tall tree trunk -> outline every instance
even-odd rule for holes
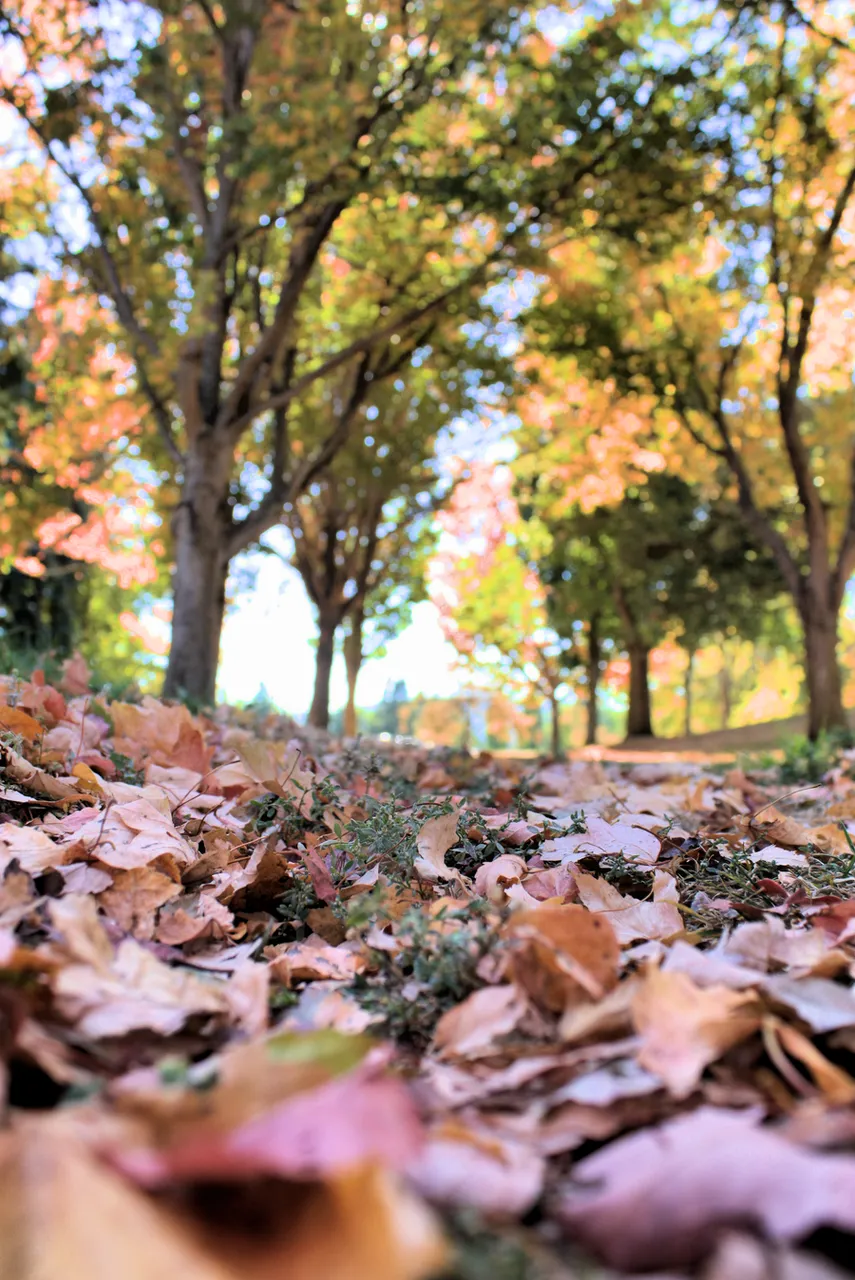
[[[187,697],[202,705],[213,705],[215,698],[216,680],[229,560],[227,545],[227,523],[228,472],[232,454],[199,445],[187,459],[181,502],[173,518],[175,565],[173,576],[173,611],[171,644],[163,692],[168,697]]]
[[[334,655],[335,635],[337,623],[335,618],[323,615],[319,616],[319,635],[316,658],[316,668],[313,698],[307,723],[317,728],[327,729],[329,724],[330,681]]]
[[[687,652],[687,663],[684,680],[685,690],[685,714],[684,733],[686,737],[692,737],[692,713],[693,707],[692,703],[695,650],[693,649]]]
[[[348,686],[348,695],[345,709],[343,726],[344,736],[352,738],[357,736],[358,728],[356,706],[356,686],[363,658],[362,647],[362,618],[358,613],[351,616],[350,630],[345,638],[343,646]]]
[[[552,758],[559,759],[562,753],[561,744],[560,701],[553,692],[549,697],[550,717],[550,746]]]
[[[732,682],[726,649],[722,643],[721,655],[722,663],[719,674],[719,688],[721,700],[721,707],[722,729],[729,729],[732,710]]]
[[[586,737],[585,741],[586,745],[595,745],[596,741],[598,725],[598,689],[600,673],[600,644],[598,623],[596,618],[592,618],[589,626],[588,655],[586,667],[587,701]]]
[[[640,645],[629,646],[630,673],[627,737],[653,737],[649,683],[649,649]]]
[[[849,727],[842,697],[842,683],[837,657],[837,619],[830,609],[819,608],[815,606],[803,609],[802,616],[805,644],[805,669],[808,693],[808,736],[815,740],[822,732]]]

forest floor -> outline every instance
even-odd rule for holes
[[[681,759],[516,761],[410,748],[344,750],[329,738],[296,738],[288,723],[223,713],[210,720],[156,701],[106,705],[87,691],[86,671],[71,662],[60,687],[0,680],[0,1086],[6,1118],[0,1137],[0,1277],[4,1280],[428,1280],[608,1280],[641,1273],[662,1280],[838,1280],[855,1270],[855,753],[840,753],[818,780]]]

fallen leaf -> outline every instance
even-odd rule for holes
[[[776,974],[763,979],[762,988],[773,1001],[791,1011],[815,1033],[824,1034],[834,1030],[855,1025],[855,992],[852,988],[826,978],[816,977],[795,978],[785,974]]]
[[[185,1132],[178,1141],[158,1148],[114,1151],[112,1159],[128,1174],[145,1186],[158,1186],[178,1180],[224,1181],[269,1175],[295,1180],[320,1180],[376,1162],[390,1168],[404,1168],[420,1147],[422,1136],[415,1109],[403,1084],[366,1063],[346,1074],[301,1091],[224,1132],[199,1124],[197,1132]]]
[[[16,707],[0,705],[0,732],[19,737],[31,745],[44,734],[44,727],[36,720],[26,712]]]
[[[608,922],[576,904],[564,904],[559,906],[542,905],[532,910],[520,910],[513,915],[505,927],[505,933],[511,943],[510,968],[513,977],[539,1006],[560,1013],[572,1004],[600,999],[616,985],[620,955],[616,938]]]
[[[0,1135],[0,1275],[5,1280],[131,1280],[162,1280],[166,1277],[180,1277],[184,1280],[233,1280],[233,1275],[193,1240],[192,1235],[152,1201],[78,1147],[57,1140],[48,1127],[28,1125],[17,1131]]]
[[[589,817],[586,822],[586,833],[564,836],[545,842],[540,853],[545,861],[575,862],[587,856],[622,855],[628,860],[644,865],[652,865],[658,857],[661,849],[661,842],[651,832],[622,822],[610,823],[598,817]]]
[[[463,1058],[477,1056],[494,1047],[501,1038],[512,1033],[526,1015],[528,1004],[522,992],[513,985],[483,987],[474,992],[461,1003],[443,1015],[436,1027],[433,1044],[440,1058]]]
[[[707,1254],[721,1228],[739,1222],[761,1231],[772,1241],[798,1241],[822,1226],[855,1231],[855,1160],[850,1156],[818,1154],[800,1147],[760,1123],[754,1114],[704,1106],[693,1113],[617,1140],[577,1164],[558,1211],[570,1233],[614,1267],[642,1270],[691,1264]]]
[[[455,809],[450,812],[430,819],[423,824],[417,836],[417,856],[414,866],[415,871],[424,879],[434,881],[441,879],[452,880],[461,880],[460,873],[453,869],[448,868],[445,862],[445,855],[457,840],[458,813]]]
[[[754,995],[735,992],[724,986],[699,987],[684,973],[650,969],[645,974],[633,998],[633,1017],[640,1039],[638,1063],[664,1082],[673,1097],[686,1098],[696,1086],[706,1066],[715,1061],[729,1048],[754,1033],[761,1024],[761,1011]]]
[[[99,901],[107,913],[123,931],[138,939],[152,938],[158,908],[181,893],[181,885],[149,866],[118,872],[109,888],[100,894]]]
[[[654,878],[653,901],[641,901],[625,895],[606,881],[576,870],[575,877],[580,899],[588,909],[611,923],[618,941],[624,944],[640,939],[667,939],[683,931],[683,923],[675,901],[675,881],[666,872],[655,872]]]
[[[474,1208],[491,1216],[514,1217],[524,1214],[535,1204],[541,1193],[545,1172],[544,1158],[524,1145],[500,1140],[490,1135],[480,1133],[458,1122],[446,1121],[430,1132],[425,1147],[408,1167],[408,1179],[429,1201],[457,1209],[464,1207]]]
[[[483,863],[477,869],[474,881],[474,890],[477,895],[488,898],[494,905],[501,906],[506,900],[507,895],[506,891],[510,886],[518,884],[527,871],[527,865],[524,859],[516,855],[503,854],[491,861]]]

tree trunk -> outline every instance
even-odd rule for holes
[[[686,737],[692,737],[692,703],[695,650],[690,650],[687,655],[687,664],[684,681],[685,689],[685,714],[684,733]]]
[[[653,737],[649,683],[649,650],[642,646],[633,646],[629,648],[630,672],[628,717],[627,724],[627,737]]]
[[[556,696],[552,694],[549,699],[550,713],[550,746],[552,759],[560,759],[562,754],[561,745],[560,702]]]
[[[327,729],[329,724],[329,711],[330,683],[334,652],[336,625],[336,620],[322,615],[319,619],[319,634],[316,659],[316,671],[313,698],[307,722],[315,728]]]
[[[345,737],[353,738],[357,736],[358,728],[356,706],[356,686],[363,658],[362,649],[362,618],[355,615],[351,617],[350,628],[343,645],[348,687],[348,695],[344,715],[343,731]]]
[[[726,650],[722,647],[722,663],[719,675],[719,687],[721,698],[722,729],[729,729],[732,710],[732,685]]]
[[[588,694],[587,701],[586,745],[595,745],[596,741],[598,725],[598,707],[597,702],[600,671],[600,646],[598,630],[596,619],[591,620],[589,632],[588,659],[586,666],[586,678]]]
[[[808,692],[808,736],[814,741],[822,732],[849,727],[842,699],[842,685],[837,656],[837,620],[830,611],[807,607],[802,614],[805,643],[805,669]]]
[[[210,706],[215,702],[216,680],[229,560],[227,542],[228,457],[212,450],[198,449],[187,458],[181,501],[173,518],[175,565],[173,576],[173,611],[171,644],[163,692],[166,697],[186,697],[198,704]]]

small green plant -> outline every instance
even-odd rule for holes
[[[302,839],[306,832],[323,824],[324,814],[335,798],[336,790],[332,778],[324,777],[317,781],[310,790],[311,802],[308,813],[303,813],[305,793],[295,798],[288,796],[280,796],[270,792],[250,801],[251,821],[253,830],[261,835],[277,827],[282,838],[291,845]]]
[[[586,816],[583,810],[571,811],[568,829],[570,834],[587,834],[587,827]]]
[[[382,1016],[387,1033],[394,1038],[422,1047],[429,1041],[439,1017],[483,984],[477,976],[478,964],[488,951],[495,955],[497,944],[495,932],[488,920],[489,905],[477,901],[439,912],[434,918],[422,910],[412,909],[401,918],[396,931],[400,944],[396,952],[376,951],[373,956],[379,971],[374,978],[358,980],[354,993],[368,1010]]]
[[[109,758],[116,768],[116,777],[118,781],[138,786],[144,785],[145,779],[144,770],[136,768],[131,758],[113,749],[109,754]]]
[[[778,770],[780,781],[786,785],[803,783],[820,782],[839,761],[842,752],[853,745],[852,734],[847,730],[834,730],[823,733],[814,741],[802,736],[790,739],[784,746],[784,755]]]
[[[336,872],[341,877],[356,871],[364,871],[376,865],[393,883],[408,884],[412,880],[414,864],[418,853],[417,844],[419,831],[429,819],[450,812],[452,808],[451,800],[422,802],[409,810],[403,810],[395,799],[382,801],[369,796],[362,799],[364,817],[354,818],[336,835],[341,842],[338,848]]]

